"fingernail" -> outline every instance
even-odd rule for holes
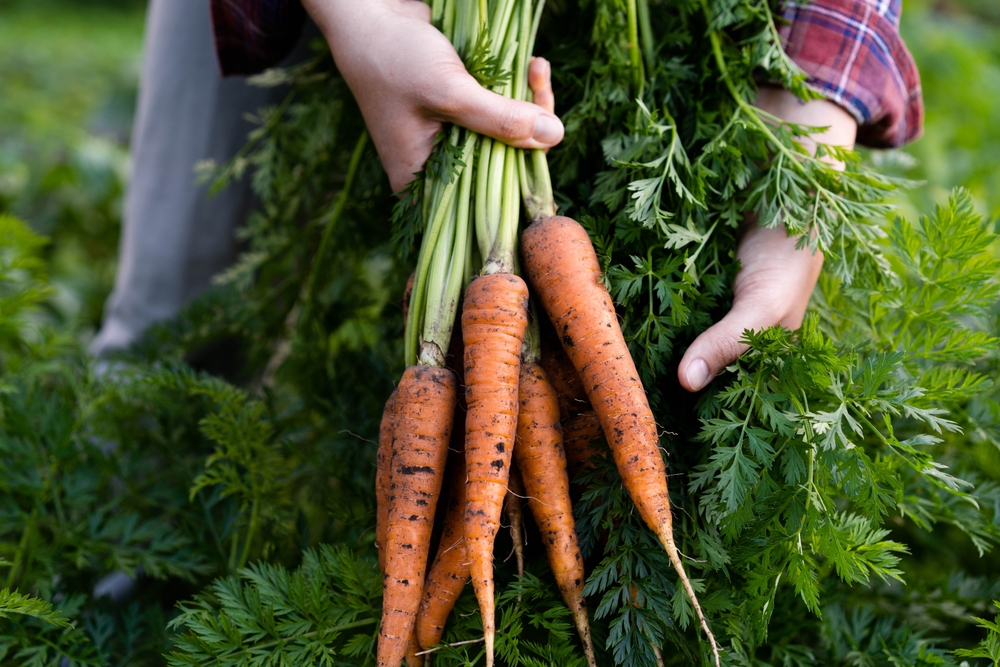
[[[708,383],[711,378],[707,364],[704,360],[699,358],[694,360],[689,366],[686,375],[687,380],[691,388],[696,391],[701,389]]]
[[[564,133],[564,129],[560,120],[553,115],[547,113],[543,113],[538,116],[534,128],[533,139],[539,143],[549,146],[557,144],[562,138]]]

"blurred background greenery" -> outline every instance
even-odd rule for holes
[[[34,0],[27,2],[0,2],[0,210],[28,221],[37,230],[54,239],[49,248],[50,269],[59,293],[54,303],[55,315],[67,324],[82,326],[83,335],[91,335],[100,321],[102,305],[113,283],[123,189],[129,171],[127,150],[141,60],[144,8],[143,2],[54,2]]]

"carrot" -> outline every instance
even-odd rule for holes
[[[560,419],[563,424],[581,412],[590,410],[590,406],[585,389],[578,373],[563,349],[559,346],[550,348],[544,346],[539,362],[557,393],[560,407]]]
[[[407,647],[405,658],[405,663],[407,667],[423,667],[424,661],[424,657],[421,653],[421,647],[418,642],[415,627],[410,636]]]
[[[375,545],[378,551],[380,571],[385,572],[386,536],[389,507],[389,488],[391,481],[391,471],[392,445],[395,414],[395,404],[397,391],[394,390],[385,405],[380,425],[376,465],[376,496],[377,504]]]
[[[428,574],[417,618],[417,637],[421,647],[427,648],[440,642],[447,619],[469,577],[469,565],[464,541],[463,518],[466,503],[465,458],[463,453],[456,456],[458,464],[452,471],[449,496],[443,530],[435,559]]]
[[[424,583],[431,534],[437,501],[440,492],[455,408],[457,391],[454,373],[441,367],[420,365],[407,368],[396,390],[387,529],[382,619],[377,650],[377,664],[381,667],[398,667],[405,657],[412,638]]]
[[[658,430],[633,361],[620,329],[611,297],[601,281],[600,266],[586,230],[574,220],[561,216],[552,216],[535,221],[523,232],[521,245],[526,273],[555,328],[565,350],[578,371],[607,438],[619,473],[642,518],[660,539],[685,591],[691,600],[700,623],[710,642],[716,665],[720,664],[718,647],[700,606],[674,541],[665,466],[659,450]]]
[[[488,667],[492,667],[495,632],[495,611],[493,569],[493,545],[500,523],[501,510],[506,492],[517,420],[518,378],[522,343],[527,323],[527,286],[518,276],[508,273],[493,273],[476,278],[467,288],[462,312],[462,331],[465,348],[465,372],[467,405],[466,428],[467,503],[464,519],[464,531],[471,575],[482,617]]]
[[[525,497],[524,484],[516,465],[512,465],[508,482],[508,490],[504,501],[505,513],[510,526],[511,537],[517,566],[518,575],[524,577],[524,548],[525,540],[523,526],[523,508],[521,499]]]
[[[562,430],[563,444],[571,480],[575,478],[582,472],[592,467],[591,458],[599,453],[599,450],[590,443],[602,436],[601,424],[595,411],[591,409],[577,415],[564,424]]]
[[[563,598],[572,613],[589,665],[596,666],[586,606],[583,595],[584,575],[583,559],[578,543],[569,492],[569,480],[560,427],[558,398],[544,371],[538,363],[524,361],[521,368],[517,438],[515,443],[514,456],[523,474],[529,507],[541,534],[552,571]]]

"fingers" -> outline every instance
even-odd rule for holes
[[[444,99],[432,106],[442,121],[451,122],[488,136],[518,148],[548,148],[560,143],[564,134],[563,124],[555,114],[537,104],[505,98],[484,88],[470,75],[464,73],[448,90]],[[541,87],[543,99],[547,88],[551,92],[550,86],[543,82]]]
[[[551,84],[551,67],[548,61],[543,58],[537,57],[531,59],[528,75],[528,82],[533,94],[533,100],[535,104],[540,106],[550,113],[554,113],[554,107],[555,103],[553,90]]]
[[[725,317],[700,335],[687,350],[678,368],[678,378],[681,384],[686,390],[694,392],[703,388],[720,372],[748,349],[741,341],[745,330],[757,330],[773,326],[782,318],[764,309],[746,306],[734,301],[734,307]]]

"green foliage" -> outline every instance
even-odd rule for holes
[[[916,217],[916,212],[928,210],[952,188],[962,186],[971,190],[981,211],[1000,216],[1000,159],[995,148],[1000,138],[1000,111],[995,103],[1000,90],[1000,17],[995,3],[975,0],[938,4],[922,0],[909,0],[902,15],[901,31],[919,67],[926,111],[926,131],[921,139],[905,149],[905,156],[892,155],[882,162],[895,170],[904,170],[907,176],[927,182],[925,186],[911,191],[901,201],[907,216]]]
[[[988,636],[981,642],[979,646],[973,649],[959,649],[954,652],[958,657],[985,658],[993,661],[994,667],[1000,664],[1000,615],[997,615],[992,622],[981,618],[974,619],[979,626],[987,630]],[[1000,609],[1000,602],[995,602],[996,607]]]
[[[127,179],[127,148],[139,69],[144,8],[133,3],[67,3],[7,1],[0,3],[0,80],[4,83],[0,104],[0,214],[9,213],[29,222],[34,229],[55,239],[44,255],[59,296],[48,303],[53,313],[66,322],[80,319],[85,328],[99,325],[104,299],[112,284],[124,185]]]
[[[5,588],[0,593],[0,617],[6,618],[13,614],[19,614],[39,619],[60,627],[71,627],[59,610],[54,609],[50,603],[23,595]]]
[[[181,614],[171,623],[187,631],[177,639],[168,661],[172,667],[203,664],[260,666],[313,664],[318,665],[345,664],[342,658],[372,657],[374,648],[375,629],[378,621],[376,601],[381,595],[381,575],[374,560],[358,558],[344,549],[325,546],[321,550],[303,552],[303,565],[295,573],[263,562],[241,570],[238,577],[218,580],[192,602],[180,604]]]

